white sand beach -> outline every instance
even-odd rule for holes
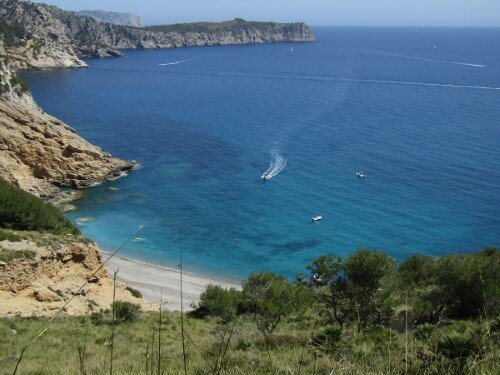
[[[109,274],[112,276],[115,270],[118,270],[117,279],[131,287],[140,291],[144,298],[153,302],[158,302],[161,295],[166,304],[168,311],[179,311],[181,306],[180,299],[180,274],[179,270],[174,269],[151,264],[127,258],[115,256],[106,263]],[[200,295],[204,290],[207,285],[212,284],[220,285],[223,287],[241,289],[241,285],[235,282],[197,275],[188,272],[184,272],[183,277],[183,289],[184,307],[186,310],[193,309],[189,306],[194,302],[198,302]],[[103,260],[109,259],[109,253],[103,252]]]

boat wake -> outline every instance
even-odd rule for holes
[[[186,60],[182,60],[166,63],[162,63],[158,65],[160,66],[164,66],[175,65],[190,61],[197,60],[195,59],[187,59]]]
[[[286,159],[281,155],[277,149],[273,149],[271,152],[271,158],[272,156],[271,162],[269,168],[265,171],[261,177],[263,179],[268,180],[274,177],[280,173],[285,167],[287,163]]]
[[[487,65],[462,62],[446,60],[442,60],[422,57],[394,53],[378,50],[375,51],[388,55],[402,58],[415,60],[420,61],[432,62],[439,63],[452,64],[472,67],[481,68],[486,68],[486,66]]]

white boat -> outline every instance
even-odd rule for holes
[[[261,177],[261,179],[265,181],[270,179],[270,176],[266,173],[264,173]]]
[[[361,172],[357,172],[356,175],[357,177],[361,178],[365,178],[365,177],[364,173],[360,171]]]
[[[315,216],[310,219],[314,222],[322,220],[322,216]]]

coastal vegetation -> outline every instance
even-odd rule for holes
[[[11,229],[47,232],[57,234],[67,234],[78,235],[79,231],[58,209],[51,205],[44,202],[38,198],[10,184],[0,178],[0,227]]]
[[[22,45],[24,45],[23,40],[27,37],[27,32],[25,28],[24,28],[22,24],[16,21],[12,22],[8,22],[8,21],[0,17],[0,39],[2,39],[6,47],[12,47]]]
[[[271,22],[263,22],[247,21],[241,18],[237,18],[231,21],[215,22],[203,22],[183,23],[168,25],[157,25],[144,27],[144,29],[156,32],[167,33],[171,33],[173,32],[183,34],[191,33],[210,34],[221,32],[226,32],[233,33],[236,35],[240,35],[251,30],[266,32],[272,30],[279,24]]]
[[[493,374],[498,369],[500,334],[500,306],[499,302],[500,250],[486,249],[473,254],[461,254],[432,257],[414,255],[398,265],[387,253],[362,248],[345,258],[328,253],[316,258],[293,280],[268,272],[253,273],[243,281],[241,291],[209,284],[192,310],[184,315],[166,312],[162,303],[158,312],[141,311],[140,304],[113,298],[108,306],[98,305],[92,298],[87,300],[87,313],[81,316],[55,315],[51,317],[24,317],[10,315],[0,319],[0,358],[3,373],[13,373],[17,366],[17,374],[99,374],[105,372],[124,374],[167,374],[178,373],[201,374],[301,374],[361,373],[436,374]],[[53,241],[64,241],[62,234],[78,234],[77,230],[57,209],[5,182],[0,180],[0,239],[15,243],[31,236],[29,231],[41,231]],[[33,256],[30,251],[0,250],[0,258],[6,263]],[[48,288],[64,300],[68,295],[55,287]],[[141,295],[134,288],[126,288],[138,302]]]
[[[488,249],[473,254],[449,255],[437,258],[415,255],[398,265],[387,254],[371,250],[359,250],[346,258],[330,255],[318,256],[295,281],[267,272],[252,274],[242,283],[242,291],[211,285],[207,287],[195,309],[186,315],[164,312],[142,312],[135,304],[116,301],[109,308],[81,317],[62,317],[53,321],[45,335],[26,352],[19,373],[76,373],[95,374],[109,371],[112,346],[114,373],[141,374],[161,374],[184,373],[184,365],[190,374],[291,374],[370,373],[427,374],[493,374],[498,369],[500,333],[499,300],[500,250]],[[37,332],[47,326],[47,318],[29,318],[12,317],[0,320],[0,358],[12,372],[22,347]],[[184,357],[181,342],[182,325],[186,339]]]

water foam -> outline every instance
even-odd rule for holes
[[[262,177],[266,177],[266,179],[270,179],[274,177],[280,173],[285,167],[287,163],[286,159],[280,154],[278,149],[273,149],[271,152],[271,157],[272,157],[269,168],[265,171]]]

